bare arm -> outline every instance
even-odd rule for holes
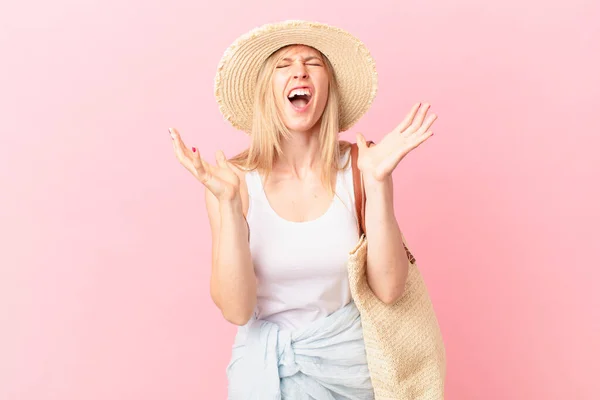
[[[368,146],[363,135],[356,135],[359,148],[358,166],[363,174],[366,195],[365,228],[368,233],[369,245],[367,260],[367,278],[370,287],[378,298],[386,303],[393,303],[402,296],[408,275],[409,261],[402,239],[402,235],[394,215],[392,172],[398,164],[407,154],[434,134],[430,129],[437,116],[433,113],[426,118],[430,105],[426,103],[416,103],[404,120],[377,145]]]
[[[394,215],[393,194],[393,185],[391,175],[383,181],[365,181],[366,206],[365,213],[365,228],[368,233],[369,247],[367,258],[367,279],[370,287],[378,298],[389,305],[394,302],[402,296],[408,274],[408,257],[403,246],[400,228]]]
[[[206,204],[210,222],[213,241],[212,250],[212,267],[210,283],[211,297],[226,319],[230,322],[237,325],[244,325],[250,318],[256,304],[256,278],[252,263],[248,239],[248,227],[245,219],[240,195],[230,201],[220,201],[207,189],[206,194]]]
[[[248,229],[244,212],[247,207],[247,191],[243,182],[243,173],[228,162],[222,152],[217,153],[217,165],[213,166],[203,160],[196,148],[187,149],[176,129],[170,129],[174,150],[179,162],[206,187],[206,203],[212,234],[212,260],[210,286],[211,297],[228,321],[237,325],[243,325],[251,318],[256,302],[256,279],[250,253],[248,238]]]

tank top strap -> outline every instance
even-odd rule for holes
[[[355,217],[356,213],[354,205],[354,199],[353,178],[351,165],[346,163],[349,159],[350,155],[350,151],[348,151],[340,158],[340,167],[346,166],[347,167],[338,173],[338,179],[336,187],[336,193],[338,197],[344,205],[351,213]]]
[[[262,184],[260,175],[257,170],[256,170],[246,172],[246,185],[248,188],[248,195],[253,198],[256,198],[260,196],[262,192]]]

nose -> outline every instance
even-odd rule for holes
[[[307,70],[304,64],[300,63],[296,63],[293,67],[291,72],[292,72],[294,79],[304,79],[308,78],[308,75]]]
[[[294,78],[297,79],[304,79],[308,78],[308,73],[307,75],[306,71],[304,71],[294,74]]]

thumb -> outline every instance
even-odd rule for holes
[[[356,138],[356,142],[360,151],[367,147],[366,139],[364,137],[361,133],[357,133]]]
[[[193,164],[196,169],[197,170],[201,170],[203,166],[202,164],[201,157],[197,148],[193,147],[192,148],[192,152],[191,157]]]
[[[225,154],[224,153],[222,150],[219,150],[216,155],[216,160],[219,167],[224,168],[228,168],[228,165]]]

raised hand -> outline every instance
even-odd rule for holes
[[[217,162],[216,166],[211,165],[202,158],[198,150],[194,147],[190,150],[183,142],[179,133],[175,128],[170,128],[169,131],[172,139],[173,147],[176,156],[180,163],[200,181],[220,201],[227,201],[232,200],[239,195],[240,181],[239,177],[234,171],[232,167],[225,157],[222,151],[217,152],[216,158]]]
[[[430,105],[426,103],[425,104],[417,103],[412,108],[405,118],[393,131],[389,133],[377,144],[368,147],[365,138],[360,134],[357,135],[357,143],[359,148],[359,152],[357,165],[365,177],[372,178],[378,181],[382,181],[391,174],[401,160],[411,151],[434,134],[429,128],[437,118],[436,114],[431,114],[426,118]]]

